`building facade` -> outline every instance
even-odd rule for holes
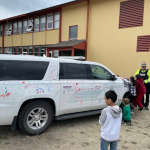
[[[150,33],[149,29],[150,23],[149,19],[150,0],[76,0],[76,1],[41,10],[18,16],[2,20],[0,20],[0,53],[13,54],[19,54],[38,55],[42,56],[45,55],[49,57],[66,56],[85,56],[89,60],[102,63],[107,66],[118,75],[126,77],[134,74],[142,61],[146,61],[150,65]]]

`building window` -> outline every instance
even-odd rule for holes
[[[39,47],[38,46],[34,46],[33,50],[34,50],[33,54],[36,56],[40,55],[39,54]]]
[[[4,29],[4,34],[7,35],[8,28],[8,24],[5,24]]]
[[[27,31],[27,24],[28,26],[27,20],[24,20],[23,23],[23,33],[26,33]]]
[[[40,56],[44,56],[45,54],[45,48],[41,47],[40,48]]]
[[[18,47],[18,54],[17,52],[18,55],[22,54],[22,47]]]
[[[69,40],[72,40],[77,39],[77,35],[78,27],[77,25],[73,26],[70,26],[69,29]]]
[[[137,52],[146,52],[150,51],[150,35],[146,35],[148,36],[138,36],[137,41]]]
[[[53,29],[53,14],[48,14],[47,17],[47,29]]]
[[[4,51],[5,54],[12,54],[12,48],[5,48]]]
[[[12,54],[13,53],[15,55],[17,55],[17,48],[15,47],[14,46]]]
[[[12,33],[12,24],[10,23],[6,24],[5,23],[5,27],[4,31],[5,35],[11,35]]]
[[[72,50],[63,50],[65,51],[60,51],[60,56],[72,56]]]
[[[45,16],[41,16],[40,19],[40,31],[44,31],[45,29],[46,21],[46,17]]]
[[[17,22],[14,22],[13,25],[13,34],[17,34]]]
[[[85,57],[85,50],[80,50],[76,49],[75,52],[75,56],[81,56]]]
[[[53,57],[56,57],[56,59],[59,55],[59,51],[58,50],[54,50],[53,53]]]
[[[0,37],[2,34],[2,26],[0,24]]]
[[[32,46],[30,46],[28,52],[29,55],[33,55],[33,51]]]
[[[2,48],[0,46],[0,54],[2,54]]]
[[[33,30],[33,19],[32,18],[28,20],[27,32],[32,32]]]
[[[59,28],[60,20],[60,13],[58,11],[56,14],[55,12],[54,19],[54,28],[57,29]]]
[[[34,25],[34,31],[37,32],[39,31],[39,18],[37,18],[39,17],[35,18]]]
[[[132,27],[141,26],[143,25],[143,21],[144,7],[144,0],[127,0],[129,1],[124,1],[120,3],[120,15],[119,24],[119,28],[123,28]]]
[[[23,47],[22,55],[23,54],[24,55],[28,55],[28,47]]]
[[[21,34],[22,32],[22,21],[19,21],[18,24],[18,33]]]

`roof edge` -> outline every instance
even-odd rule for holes
[[[10,20],[10,21],[13,20],[25,17],[27,17],[31,15],[35,15],[41,12],[41,13],[44,12],[45,12],[49,10],[53,10],[58,9],[62,7],[74,4],[84,1],[87,1],[85,0],[72,0],[74,1],[63,3],[64,4],[60,4],[50,7],[38,10],[23,14],[11,17],[0,20],[0,23],[6,22]]]

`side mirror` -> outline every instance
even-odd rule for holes
[[[111,80],[114,80],[112,81],[116,80],[116,76],[114,75],[112,75],[111,78]]]

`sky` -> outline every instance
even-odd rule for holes
[[[0,0],[0,20],[3,19],[14,16],[30,12],[38,10],[49,7],[63,3],[69,2],[74,0]]]

